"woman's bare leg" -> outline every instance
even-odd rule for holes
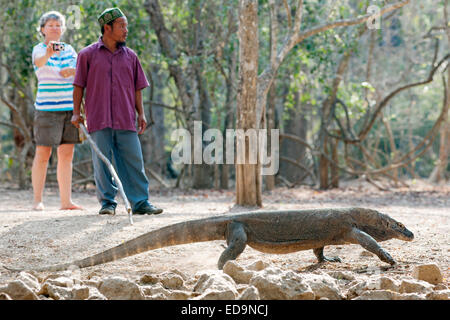
[[[57,168],[57,178],[59,187],[60,195],[61,206],[60,210],[74,210],[81,209],[83,208],[73,203],[71,198],[72,176],[72,164],[74,149],[74,144],[61,144],[57,150],[58,159]]]
[[[33,210],[44,210],[43,199],[43,192],[46,178],[48,163],[52,151],[52,147],[44,146],[37,146],[35,156],[33,161],[32,170],[32,182],[34,198],[33,205]]]

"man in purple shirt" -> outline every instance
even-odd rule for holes
[[[77,128],[82,120],[80,113],[80,107],[85,89],[85,109],[88,131],[102,153],[110,160],[114,157],[118,175],[123,185],[126,195],[132,206],[133,214],[159,214],[163,211],[148,202],[148,181],[145,173],[141,147],[136,130],[136,111],[139,134],[143,133],[147,124],[143,107],[141,90],[149,86],[148,82],[135,52],[125,46],[127,35],[127,19],[119,8],[108,8],[98,18],[101,27],[102,35],[97,42],[85,48],[79,52],[76,69],[73,94],[74,106],[72,122]],[[98,199],[101,204],[100,214],[115,214],[117,188],[107,167],[96,154],[92,152],[95,179]]]

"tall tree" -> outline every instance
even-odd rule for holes
[[[335,28],[360,24],[407,5],[411,0],[400,1],[385,7],[375,14],[366,14],[356,18],[339,20],[314,27],[301,31],[303,8],[303,0],[298,0],[294,17],[294,23],[290,23],[291,27],[285,37],[280,49],[277,41],[272,41],[270,49],[273,53],[272,58],[261,74],[257,75],[258,69],[259,49],[258,40],[258,0],[239,0],[239,19],[240,61],[240,82],[237,115],[237,129],[260,129],[265,127],[265,111],[268,92],[280,66],[294,47],[306,39],[319,33]],[[259,157],[257,163],[253,164],[236,165],[236,204],[246,206],[262,206],[261,193],[261,165]],[[271,16],[276,16],[275,0],[269,0]],[[244,150],[249,151],[247,141]],[[248,158],[248,151],[244,156]],[[291,10],[287,4],[287,10]],[[273,38],[277,38],[276,33]]]

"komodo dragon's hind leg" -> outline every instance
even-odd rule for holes
[[[395,260],[391,257],[389,253],[384,250],[376,241],[376,240],[366,233],[356,228],[353,228],[349,235],[350,239],[358,243],[365,249],[376,255],[383,261],[392,265],[396,264]]]
[[[236,222],[231,222],[227,228],[226,234],[226,238],[228,246],[224,252],[221,255],[218,262],[218,267],[221,271],[224,265],[227,261],[236,259],[244,250],[246,246],[247,240],[247,236],[243,224]]]
[[[318,258],[319,262],[325,262],[323,261],[332,262],[342,262],[340,258],[338,257],[328,257],[324,256],[323,251],[324,251],[324,247],[319,247],[321,248],[317,248],[313,249],[313,251],[317,258]]]

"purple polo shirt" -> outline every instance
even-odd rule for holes
[[[136,121],[135,92],[149,86],[147,79],[137,56],[134,51],[126,47],[120,47],[113,53],[106,47],[100,37],[98,42],[91,45],[81,50],[78,55],[75,78],[73,84],[77,86],[85,88],[85,109],[87,124],[89,132],[92,132],[106,128],[136,131]]]

